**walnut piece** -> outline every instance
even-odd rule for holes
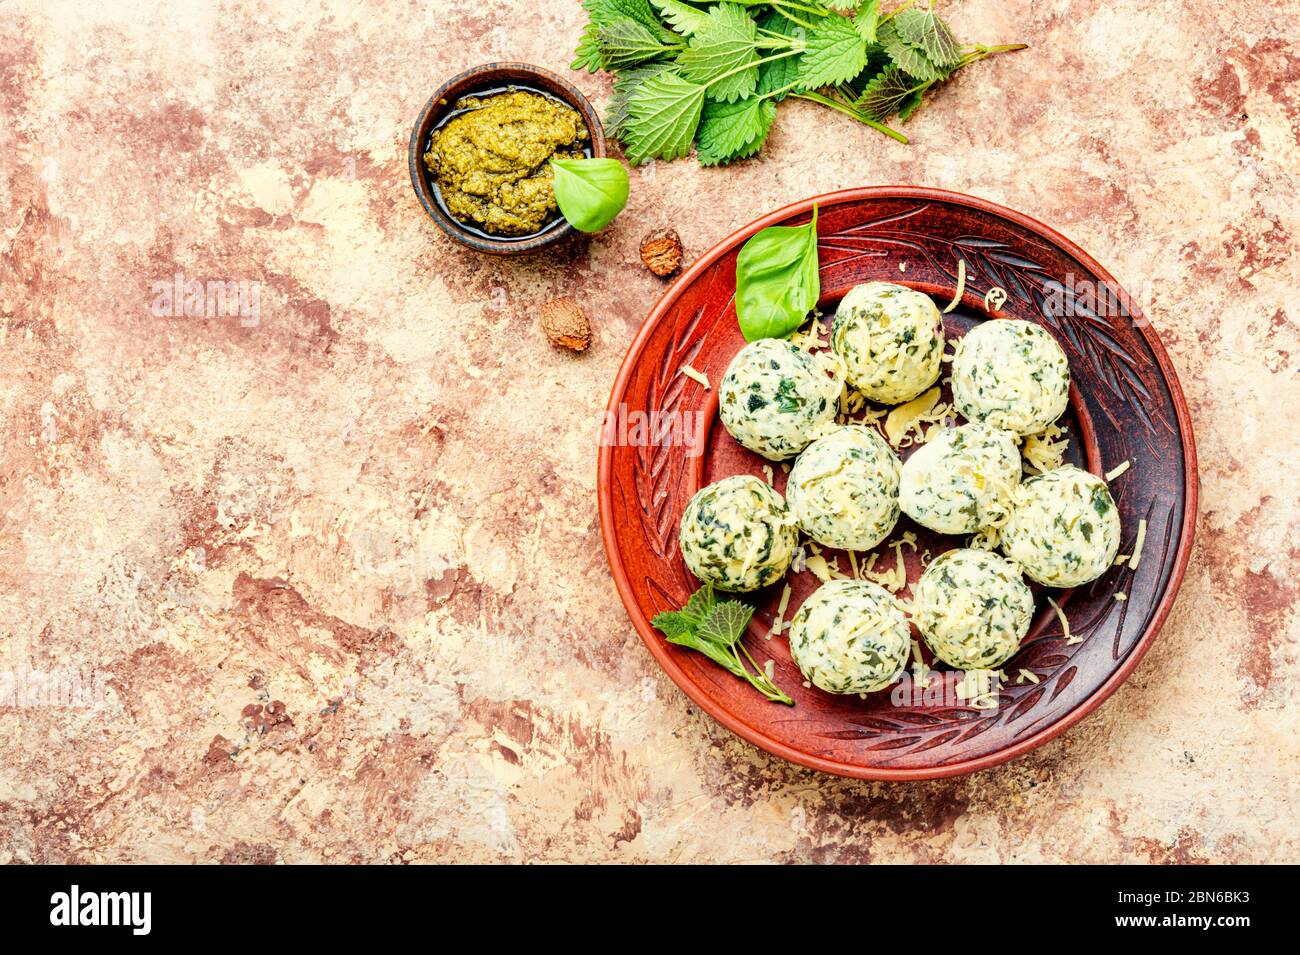
[[[641,259],[648,269],[658,277],[668,277],[678,270],[682,262],[683,250],[679,235],[673,230],[667,229],[652,233],[643,239],[640,249]]]
[[[578,352],[586,351],[591,341],[591,329],[587,318],[582,310],[571,297],[552,299],[541,306],[541,327],[552,344]]]

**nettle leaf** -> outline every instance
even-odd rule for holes
[[[651,6],[648,0],[584,0],[583,7],[588,12],[591,22],[598,27],[618,18],[630,18],[658,33],[667,33]]]
[[[665,634],[668,642],[690,648],[700,652],[735,675],[750,681],[750,676],[737,661],[729,648],[699,636],[695,630],[688,630],[674,635]]]
[[[651,623],[653,627],[661,631],[671,642],[674,638],[692,631],[699,624],[688,619],[682,611],[663,611],[652,618]]]
[[[613,158],[553,159],[551,163],[554,177],[553,187],[557,204],[565,219],[581,232],[596,232],[608,225],[626,205],[629,193],[629,181],[627,171],[619,160]]]
[[[878,32],[878,39],[893,63],[900,69],[921,81],[934,81],[943,78],[943,72],[932,63],[925,52],[907,42],[897,31],[893,23],[889,22],[881,26]]]
[[[715,166],[753,155],[760,149],[767,136],[776,113],[776,104],[770,99],[752,97],[733,103],[710,102],[706,104],[697,137],[697,158],[702,165]]]
[[[824,6],[831,10],[845,15],[853,13],[862,4],[863,0],[825,0]]]
[[[866,87],[856,103],[857,108],[869,118],[883,123],[894,115],[916,90],[918,85],[912,78],[896,67],[890,66],[872,80]]]
[[[799,81],[801,56],[789,56],[763,63],[759,68],[759,79],[756,92],[763,94],[780,92],[770,98],[774,101],[779,101],[794,92],[800,91],[804,86]],[[771,11],[759,23],[760,29],[779,34],[802,44],[806,31],[778,12]]]
[[[606,109],[606,132],[611,136],[621,139],[627,122],[631,95],[645,80],[661,72],[672,71],[676,67],[669,60],[649,63],[623,70],[615,76],[613,87],[614,91]]]
[[[717,603],[714,588],[711,583],[705,583],[690,597],[685,605],[679,611],[688,618],[693,626],[698,626],[704,619]]]
[[[585,69],[589,72],[594,73],[604,69],[605,64],[600,52],[595,25],[589,22],[585,28],[575,52],[575,58],[570,65],[570,69],[577,70]]]
[[[706,90],[704,85],[690,82],[671,72],[661,72],[645,80],[631,95],[623,139],[626,145],[628,162],[637,165],[651,158],[671,160],[689,153],[699,123]]]
[[[649,0],[658,10],[661,16],[680,34],[688,37],[694,35],[708,19],[708,11],[702,10],[680,0]]]
[[[854,26],[859,35],[869,44],[874,44],[877,39],[877,34],[880,12],[880,0],[866,0],[858,6],[854,19]]]
[[[807,34],[807,49],[801,58],[800,79],[808,88],[835,85],[850,80],[862,72],[867,60],[867,43],[857,32],[852,20],[832,13]]]
[[[942,69],[948,69],[956,65],[961,57],[960,47],[949,28],[933,9],[920,9],[912,7],[900,11],[892,20],[896,31],[907,43],[922,50],[933,64]]]
[[[619,17],[597,26],[597,41],[602,59],[608,69],[621,69],[656,59],[681,49],[676,43],[665,43],[659,34],[630,17]]]
[[[898,108],[898,112],[899,120],[904,123],[908,122],[921,106],[923,101],[923,95],[925,90],[929,86],[922,86],[905,98]]]
[[[732,600],[720,603],[711,611],[697,630],[697,635],[702,639],[722,647],[731,647],[744,633],[753,613],[753,608],[739,601]]]
[[[708,20],[697,29],[677,61],[682,76],[691,81],[708,85],[710,98],[726,101],[733,101],[752,95],[758,82],[758,66],[748,66],[759,59],[755,46],[757,25],[741,5],[733,3],[720,3],[709,9]]]

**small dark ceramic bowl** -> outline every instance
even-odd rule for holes
[[[476,67],[459,74],[441,87],[424,106],[414,127],[409,146],[409,162],[412,184],[422,206],[443,232],[459,243],[482,252],[501,255],[516,255],[535,251],[563,239],[574,231],[571,225],[561,218],[534,234],[518,238],[494,237],[463,225],[445,210],[423,160],[431,133],[462,96],[513,86],[529,88],[551,95],[573,107],[581,114],[590,135],[590,156],[603,158],[606,154],[605,140],[599,116],[588,101],[574,86],[550,71],[524,63],[491,63]]]

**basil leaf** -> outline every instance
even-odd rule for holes
[[[586,159],[551,159],[554,176],[554,189],[557,205],[567,221],[582,232],[596,232],[608,225],[624,208],[629,194],[629,182],[626,170],[616,158],[590,158]]]
[[[737,261],[736,307],[739,325],[746,340],[751,342],[764,338],[781,338],[797,330],[817,303],[820,292],[817,249],[817,207],[814,206],[811,221],[802,227],[768,227],[750,238],[741,249]]]

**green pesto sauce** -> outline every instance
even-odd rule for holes
[[[558,214],[553,187],[553,171],[548,161],[554,156],[582,159],[589,134],[578,111],[538,93],[517,90],[461,98],[455,105],[456,115],[433,133],[423,161],[439,189],[448,212],[457,220],[497,236],[523,236],[538,232]]]

